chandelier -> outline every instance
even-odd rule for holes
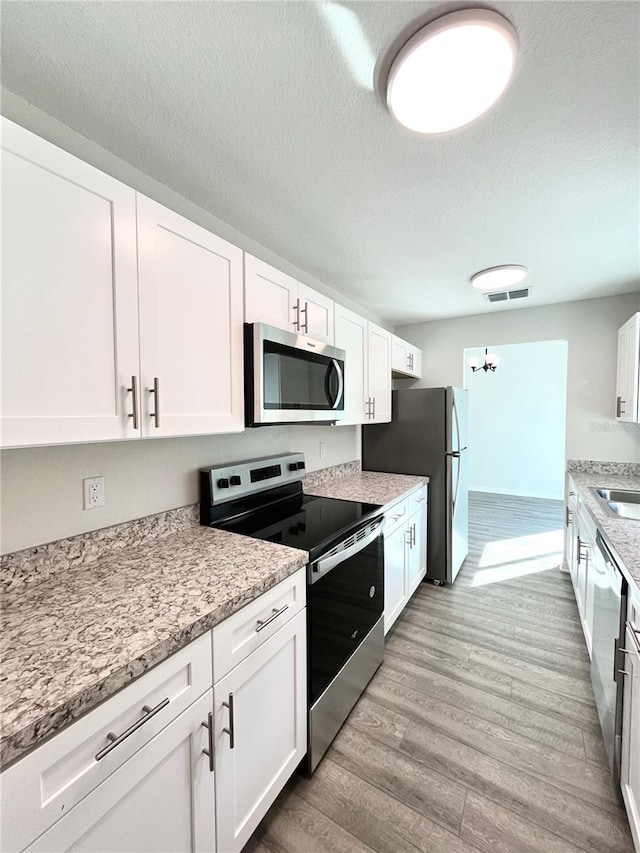
[[[487,348],[485,348],[484,357],[484,361],[480,364],[480,358],[476,357],[469,358],[468,363],[474,373],[480,370],[495,372],[501,359],[494,353],[489,354]]]

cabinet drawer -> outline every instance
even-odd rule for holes
[[[385,514],[385,526],[384,531],[385,537],[391,534],[398,527],[402,524],[407,521],[409,512],[409,503],[408,499],[404,499],[393,505]]]
[[[101,783],[208,689],[212,686],[211,639],[208,633],[174,655],[6,770],[1,777],[1,797],[3,821],[3,850],[21,850]],[[118,740],[109,739],[112,733]]]
[[[423,504],[427,502],[427,487],[425,486],[412,494],[409,498],[409,508],[408,512],[411,516],[416,510],[421,509]]]
[[[215,683],[223,677],[306,606],[306,568],[303,568],[284,580],[217,626],[213,630],[213,670]]]

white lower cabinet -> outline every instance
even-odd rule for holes
[[[219,853],[239,853],[306,752],[306,611],[302,610],[214,686],[215,749],[217,845]]]
[[[204,751],[208,746],[208,733],[205,727],[211,707],[213,693],[209,690],[109,777],[65,816],[26,849],[31,853],[44,853],[73,851],[87,853],[142,853],[215,851],[214,799],[214,776]]]
[[[626,673],[624,681],[621,770],[621,789],[636,850],[640,851],[640,598],[630,600],[627,620],[625,642],[626,653],[624,669]]]
[[[425,576],[427,567],[427,491],[425,487],[405,501],[400,502],[391,508],[386,515],[385,543],[384,547],[385,571],[384,631],[388,632]]]

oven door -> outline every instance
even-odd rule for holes
[[[383,518],[379,516],[357,530],[343,543],[309,565],[307,598],[309,671],[308,679],[310,707],[321,696],[382,616],[384,605],[384,544],[382,534]]]
[[[247,426],[292,423],[334,423],[344,417],[344,374],[345,352],[321,342],[262,324],[245,324],[245,405]]]

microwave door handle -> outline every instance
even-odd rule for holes
[[[335,359],[332,359],[332,363],[337,375],[338,381],[338,388],[335,400],[332,406],[332,409],[337,409],[343,396],[344,386],[344,377],[342,368],[340,362]]]

